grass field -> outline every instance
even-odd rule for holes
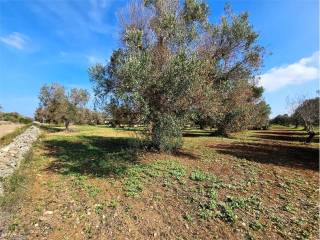
[[[77,126],[70,132],[65,132],[58,128],[49,128],[34,147],[33,153],[26,160],[20,168],[6,183],[7,194],[1,198],[2,222],[2,231],[8,232],[7,239],[80,239],[316,239],[318,235],[319,218],[318,211],[318,138],[310,145],[302,144],[306,134],[300,130],[285,128],[275,128],[265,131],[249,131],[237,134],[231,138],[211,137],[209,132],[197,130],[185,130],[185,142],[182,150],[174,155],[161,154],[142,151],[139,147],[137,132],[103,127]]]

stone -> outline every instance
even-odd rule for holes
[[[3,180],[12,174],[16,168],[18,168],[21,162],[24,158],[27,153],[31,150],[33,142],[36,141],[40,134],[40,129],[35,126],[31,126],[25,130],[22,134],[18,135],[11,143],[4,147],[0,149],[0,196],[3,195]]]

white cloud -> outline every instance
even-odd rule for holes
[[[105,59],[101,58],[91,55],[87,55],[86,57],[90,65],[93,65],[98,63],[102,63],[105,61],[103,60]]]
[[[318,51],[313,54],[312,56],[300,59],[298,62],[290,64],[285,66],[275,67],[260,76],[260,85],[264,87],[268,91],[274,91],[284,87],[288,85],[298,85],[304,83],[308,81],[315,80],[320,78],[320,74],[319,63],[320,52]]]
[[[14,32],[10,34],[9,35],[0,37],[0,41],[12,47],[16,48],[20,50],[24,49],[28,38],[27,36],[17,32]]]

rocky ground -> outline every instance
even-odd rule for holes
[[[0,196],[3,192],[2,182],[5,178],[12,174],[15,169],[19,166],[19,164],[25,155],[30,151],[32,144],[38,137],[40,133],[40,128],[33,126],[31,126],[23,133],[18,136],[8,145],[0,149]]]

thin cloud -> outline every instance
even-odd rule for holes
[[[54,30],[60,38],[64,38],[68,35],[71,35],[76,38],[86,39],[87,38],[92,37],[92,33],[111,35],[115,32],[116,26],[108,24],[106,20],[107,14],[106,14],[111,5],[116,0],[91,0],[89,1],[53,1],[49,3],[42,1],[34,1],[30,6],[31,10],[40,18],[51,27],[55,28]]]
[[[320,73],[319,66],[319,62],[320,52],[318,51],[313,54],[312,56],[300,59],[298,62],[284,66],[279,67],[275,67],[271,69],[264,74],[260,76],[260,85],[264,87],[268,91],[275,91],[286,86],[291,85],[297,85],[302,84],[306,82],[319,79]]]
[[[14,32],[10,34],[9,35],[0,37],[0,41],[4,43],[5,44],[20,50],[24,49],[26,45],[26,43],[29,38],[25,35],[18,32]]]
[[[91,55],[87,55],[86,57],[88,61],[89,64],[92,65],[99,63],[103,63],[104,62],[104,58],[103,60],[102,58]]]

